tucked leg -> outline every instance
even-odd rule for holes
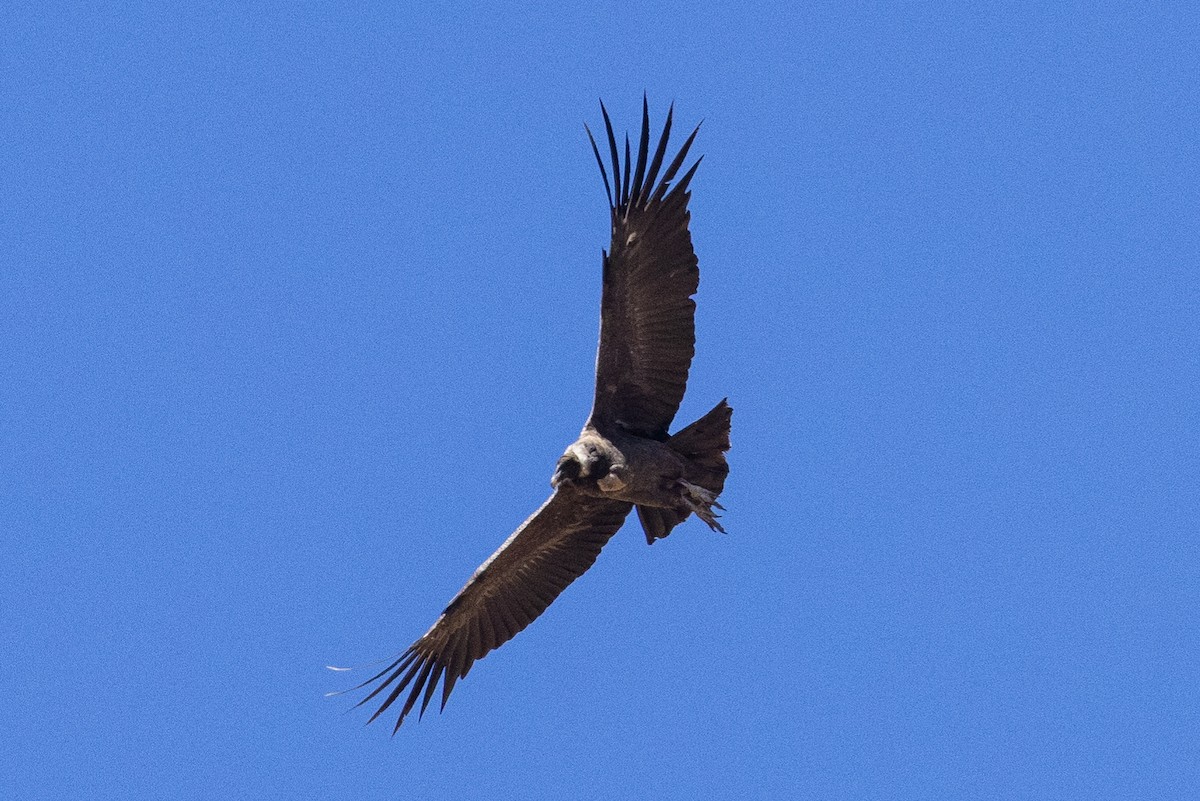
[[[603,492],[612,493],[619,491],[627,486],[627,481],[625,477],[626,471],[625,465],[621,464],[614,464],[610,468],[606,475],[599,479],[597,483],[599,487]]]

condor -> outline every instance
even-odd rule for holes
[[[354,689],[375,685],[358,706],[383,696],[372,722],[407,692],[393,733],[418,703],[423,715],[440,681],[442,709],[457,681],[467,675],[474,662],[509,640],[541,614],[573,580],[585,573],[634,507],[650,544],[693,514],[715,530],[722,531],[715,512],[729,470],[726,461],[732,410],[724,400],[701,418],[672,435],[668,430],[683,398],[694,349],[694,312],[699,273],[689,231],[689,186],[700,160],[675,180],[699,129],[694,129],[660,177],[672,124],[673,106],[652,155],[646,98],[635,165],[626,135],[623,167],[609,116],[601,103],[612,173],[612,182],[590,129],[585,128],[603,178],[611,212],[612,240],[603,257],[601,324],[593,408],[578,440],[565,449],[551,480],[553,495],[476,570],[428,631],[383,670]]]

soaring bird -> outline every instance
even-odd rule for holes
[[[602,175],[611,215],[612,240],[602,259],[601,322],[593,406],[583,430],[558,461],[550,482],[554,493],[475,572],[426,633],[383,670],[353,689],[375,685],[357,707],[383,696],[369,723],[390,708],[407,691],[393,734],[420,700],[420,717],[425,712],[440,680],[442,710],[458,680],[466,676],[475,662],[510,639],[542,613],[569,584],[591,567],[601,550],[635,507],[648,544],[665,536],[692,513],[714,530],[723,532],[715,511],[729,470],[726,462],[732,410],[724,399],[701,418],[673,434],[668,432],[683,397],[694,350],[694,300],[700,277],[689,231],[689,186],[701,159],[675,180],[700,127],[695,128],[660,177],[672,124],[673,104],[652,155],[648,105],[645,97],[636,164],[632,162],[629,138],[625,136],[623,169],[609,114],[601,102],[612,173],[612,182],[591,131],[584,125]]]

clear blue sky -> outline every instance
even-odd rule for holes
[[[405,798],[1131,799],[1193,797],[1200,789],[1200,224],[1200,15],[1161,4],[818,3],[737,11],[687,2],[649,7],[603,1],[580,6],[432,6],[154,4],[9,10],[0,32],[0,611],[3,626],[0,794],[10,799]],[[474,668],[446,708],[397,734],[323,694],[354,682],[323,668],[392,656],[424,631],[473,570],[547,494],[554,463],[589,411],[606,217],[603,188],[582,128],[605,98],[619,127],[634,127],[644,89],[657,121],[673,98],[681,127],[702,119],[692,225],[701,267],[697,354],[680,424],[728,396],[735,410],[725,537],[692,520],[651,548],[631,524],[539,621]]]

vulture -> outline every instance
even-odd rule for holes
[[[695,128],[662,173],[672,123],[673,103],[652,153],[648,104],[644,96],[640,138],[634,163],[626,134],[623,165],[609,115],[601,102],[612,180],[590,129],[584,125],[603,179],[611,217],[611,245],[602,254],[601,318],[593,407],[579,437],[560,458],[550,481],[553,493],[475,572],[428,630],[388,666],[352,690],[373,686],[356,707],[377,700],[370,723],[403,698],[393,735],[418,703],[422,717],[440,681],[442,710],[457,682],[467,675],[475,662],[516,635],[540,615],[570,583],[588,570],[634,508],[648,543],[664,537],[692,513],[715,531],[724,532],[715,511],[729,470],[726,462],[732,411],[725,399],[699,419],[671,435],[669,429],[682,400],[694,351],[694,312],[699,273],[689,231],[689,186],[701,159],[677,178],[700,127]]]

